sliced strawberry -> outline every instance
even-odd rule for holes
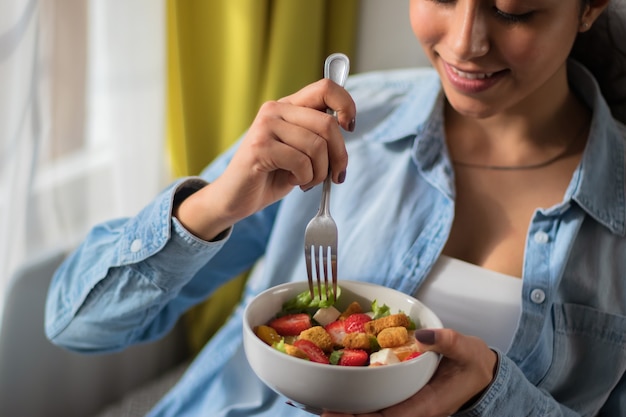
[[[421,352],[413,352],[404,358],[403,361],[407,361],[418,357],[423,353]]]
[[[343,346],[343,340],[346,334],[345,325],[345,320],[338,320],[328,324],[324,327],[327,332],[330,336],[335,346]]]
[[[314,343],[308,340],[304,339],[300,339],[294,342],[294,346],[295,346],[307,355],[308,358],[313,362],[321,363],[326,364],[330,364],[329,359],[322,350]]]
[[[338,365],[345,366],[364,366],[368,364],[369,358],[369,354],[365,350],[359,349],[344,349],[341,357],[339,360]]]
[[[346,333],[366,333],[365,329],[364,324],[372,320],[370,316],[364,313],[355,313],[348,316],[345,320],[345,329]]]
[[[275,329],[278,334],[282,336],[296,336],[300,334],[300,332],[312,327],[311,317],[305,313],[296,313],[287,315],[273,319],[268,324],[271,328]]]

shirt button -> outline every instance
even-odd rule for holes
[[[544,291],[540,289],[535,289],[531,292],[530,296],[531,300],[536,304],[540,304],[543,303],[546,297]]]
[[[142,249],[143,244],[141,239],[136,239],[131,243],[130,247],[130,251],[134,253],[137,252]]]
[[[546,232],[540,231],[539,231],[534,234],[534,241],[539,244],[544,244],[548,242],[549,240],[549,236]]]

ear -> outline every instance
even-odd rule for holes
[[[581,14],[579,32],[585,32],[590,29],[593,24],[596,20],[608,6],[611,0],[590,0],[587,5],[585,5],[584,9]]]

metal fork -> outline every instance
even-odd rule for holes
[[[326,299],[330,299],[329,278],[329,269],[331,274],[333,300],[336,300],[337,286],[337,257],[338,235],[337,226],[330,213],[329,206],[330,201],[331,173],[329,167],[329,172],[323,183],[322,194],[319,210],[307,225],[305,232],[304,245],[305,257],[309,288],[311,297],[315,299],[314,284],[314,270],[317,284],[318,296],[322,300],[322,281],[324,281]],[[332,80],[343,87],[349,71],[349,60],[347,56],[338,52],[327,57],[324,67],[324,77]],[[327,112],[336,116],[336,112],[328,108]]]

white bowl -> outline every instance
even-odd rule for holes
[[[268,289],[257,296],[248,304],[244,313],[243,337],[245,353],[254,372],[269,387],[286,398],[294,405],[319,414],[323,410],[354,414],[373,412],[404,401],[420,390],[429,380],[439,364],[440,355],[432,352],[427,352],[412,360],[396,364],[373,367],[352,367],[321,364],[292,357],[265,344],[253,331],[256,326],[267,323],[281,308],[283,303],[309,288],[307,282],[290,282]],[[375,300],[390,307],[392,314],[401,311],[409,315],[422,328],[442,328],[442,323],[434,313],[415,298],[393,289],[368,283],[343,280],[338,282],[342,290],[337,306],[340,310],[352,301],[359,301],[364,308]]]

